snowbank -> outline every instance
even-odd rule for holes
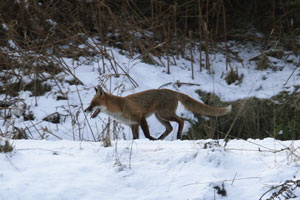
[[[189,141],[150,141],[146,140],[128,141],[115,141],[113,147],[105,148],[100,143],[88,142],[76,142],[64,140],[60,141],[44,141],[24,140],[12,141],[16,151],[10,154],[0,154],[0,199],[18,199],[27,200],[38,199],[42,200],[51,199],[76,199],[85,200],[95,199],[112,200],[129,199],[133,200],[176,199],[180,200],[185,199],[201,200],[222,199],[234,200],[239,199],[248,200],[259,199],[270,187],[283,183],[287,180],[296,180],[300,178],[299,165],[299,155],[297,151],[293,153],[292,148],[299,150],[300,145],[299,141],[294,142],[290,141],[282,142],[270,139],[262,140],[233,140],[229,142],[225,149],[216,141],[209,140]],[[293,192],[300,197],[300,187]],[[272,193],[268,193],[264,197],[270,197]]]

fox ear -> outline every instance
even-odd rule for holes
[[[103,96],[105,92],[104,91],[99,85],[98,88],[95,88],[96,93],[100,96]]]
[[[94,88],[96,93],[98,92],[98,90],[95,86]]]

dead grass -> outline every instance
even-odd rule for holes
[[[39,96],[44,94],[52,88],[44,82],[48,79],[43,76],[45,72],[60,87],[60,82],[56,75],[60,73],[65,73],[73,77],[69,84],[77,85],[82,84],[73,71],[65,62],[63,58],[69,58],[78,61],[84,56],[88,61],[99,55],[99,72],[107,74],[107,66],[103,59],[109,60],[113,73],[108,76],[120,76],[120,72],[126,75],[133,86],[138,85],[115,59],[111,52],[107,51],[106,46],[117,47],[131,58],[135,55],[140,53],[142,62],[159,65],[168,68],[168,73],[172,73],[171,64],[176,64],[176,60],[179,56],[191,60],[192,77],[197,67],[201,70],[204,63],[207,70],[210,71],[210,53],[214,52],[214,42],[225,42],[225,47],[222,51],[226,57],[226,70],[228,74],[226,78],[227,84],[238,84],[243,80],[243,75],[239,74],[237,69],[229,69],[230,55],[227,44],[227,39],[240,39],[248,41],[258,41],[262,46],[269,47],[272,42],[281,43],[282,46],[292,50],[298,56],[300,48],[295,36],[299,35],[300,19],[297,4],[294,0],[289,0],[283,3],[272,0],[260,1],[211,1],[205,0],[183,1],[162,0],[140,1],[136,0],[117,2],[112,0],[74,1],[61,0],[59,4],[55,1],[10,1],[0,0],[0,70],[5,76],[0,77],[0,93],[5,94],[6,98],[17,96],[19,91],[26,90],[31,92],[33,96]],[[233,113],[227,117],[216,119],[211,118],[207,119],[198,116],[199,124],[192,122],[193,126],[192,133],[187,137],[194,138],[222,138],[233,122],[234,116],[242,108],[242,112],[230,133],[233,137],[265,137],[271,135],[281,138],[290,138],[297,133],[299,124],[295,117],[299,113],[298,109],[290,109],[295,101],[284,102],[278,105],[271,100],[248,99],[233,102]],[[261,30],[265,37],[260,39],[255,35],[245,36],[236,32],[237,27],[240,33],[247,33],[249,25]],[[225,105],[211,94],[205,100],[208,104],[220,106]],[[268,64],[262,58],[258,64],[260,69],[265,69]],[[267,55],[279,58],[283,55],[279,52],[274,52]],[[22,76],[31,76],[32,80],[29,84],[25,81]],[[66,98],[67,94],[59,88],[60,95]],[[195,50],[200,50],[199,58],[194,57]],[[29,115],[23,118],[31,121],[35,116]],[[194,60],[200,60],[200,66],[194,66]]]
[[[290,94],[286,92],[283,92],[269,99],[265,99],[251,98],[239,100],[232,102],[227,102],[233,105],[231,114],[218,118],[209,117],[209,118],[198,115],[194,115],[198,118],[198,123],[191,121],[192,127],[185,138],[186,139],[197,139],[210,138],[219,139],[224,137],[232,125],[229,135],[230,138],[239,138],[244,139],[253,138],[257,138],[261,139],[267,137],[273,137],[282,140],[295,140],[300,139],[300,120],[299,118],[300,110],[295,109],[298,105],[296,100],[300,94],[296,92]],[[214,95],[199,92],[204,102],[214,106],[223,106],[224,104],[219,98]]]
[[[4,143],[4,145],[1,145],[0,143],[0,153],[7,153],[13,151],[13,146],[8,142],[10,141],[5,140]]]
[[[232,67],[229,72],[227,74],[225,78],[226,81],[228,85],[235,83],[235,84],[239,85],[241,84],[244,77],[244,75],[243,74],[239,74],[238,69],[237,67],[235,71]]]
[[[26,84],[22,81],[14,82],[15,83],[6,84],[5,87],[0,87],[0,94],[5,94],[14,97],[18,95],[18,92],[23,91],[30,91],[32,96],[41,96],[45,94],[46,92],[50,91],[52,87],[49,85],[40,80],[34,80]]]

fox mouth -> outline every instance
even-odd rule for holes
[[[91,116],[91,118],[95,118],[100,112],[100,109],[98,107],[93,113]]]

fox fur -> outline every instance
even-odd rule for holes
[[[163,139],[168,136],[173,129],[169,121],[177,122],[179,126],[177,133],[177,139],[181,139],[182,132],[184,124],[184,120],[175,114],[178,105],[178,101],[180,101],[186,109],[194,113],[210,116],[222,116],[231,112],[231,105],[224,107],[213,107],[202,103],[182,93],[167,89],[154,89],[141,92],[122,97],[106,93],[101,87],[95,88],[96,94],[91,101],[90,105],[85,110],[85,112],[93,112],[90,118],[95,118],[101,111],[121,122],[130,126],[135,140],[139,138],[139,126],[141,127],[144,133],[145,137],[151,140],[157,140],[150,135],[149,129],[146,118],[153,114],[154,114],[158,120],[166,129],[158,139]]]

